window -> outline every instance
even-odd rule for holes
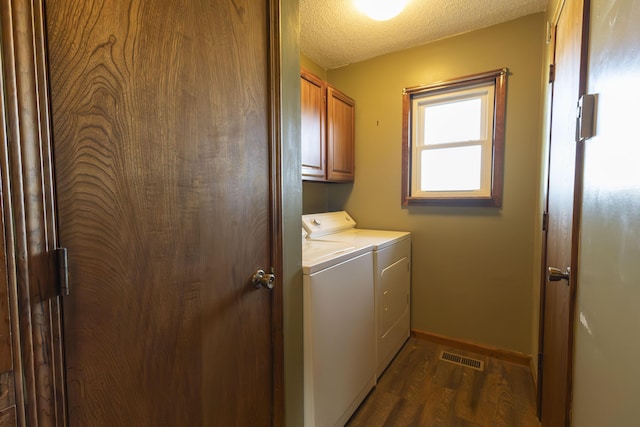
[[[426,86],[405,89],[403,96],[403,176],[402,192],[403,205],[420,204],[489,206],[501,206],[503,169],[505,105],[506,101],[506,68],[490,72]]]

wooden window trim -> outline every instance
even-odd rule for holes
[[[506,102],[506,78],[509,71],[505,68],[487,72],[421,86],[406,88],[403,91],[402,165],[402,183],[401,194],[403,206],[416,205],[473,206],[502,207],[504,159]],[[480,197],[459,197],[435,198],[411,197],[411,178],[412,174],[411,155],[411,116],[412,100],[415,95],[423,95],[427,93],[431,95],[452,90],[464,88],[481,83],[495,83],[495,90],[492,149],[493,153],[491,174],[492,178],[490,196]]]

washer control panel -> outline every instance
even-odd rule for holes
[[[317,237],[342,231],[351,228],[355,228],[356,224],[352,217],[345,211],[338,211],[334,212],[330,212],[302,215],[302,225],[310,237]]]

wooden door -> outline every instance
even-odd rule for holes
[[[555,39],[554,68],[549,169],[547,205],[548,220],[545,273],[550,267],[559,269],[562,274],[570,269],[570,278],[551,281],[547,275],[543,292],[542,362],[541,381],[541,417],[543,426],[551,427],[568,425],[571,385],[573,324],[577,270],[578,229],[579,225],[582,164],[582,143],[576,143],[575,133],[576,125],[576,106],[580,95],[584,93],[585,82],[586,40],[589,4],[589,0],[566,0],[559,13],[554,30]]]
[[[60,245],[69,249],[70,295],[64,298],[63,307],[69,425],[84,426],[265,426],[277,424],[279,393],[281,386],[280,348],[273,346],[272,333],[278,334],[276,293],[253,287],[250,278],[258,268],[278,267],[275,222],[278,197],[275,146],[277,72],[276,32],[269,24],[277,22],[276,1],[78,0],[46,0],[46,6],[58,221]]]

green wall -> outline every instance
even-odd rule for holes
[[[327,78],[327,70],[321,67],[312,61],[307,57],[301,54],[300,57],[300,65],[305,68],[312,73],[324,80],[328,79]]]
[[[302,296],[301,243],[300,239],[302,194],[301,179],[300,122],[300,93],[299,70],[300,64],[299,41],[300,32],[299,19],[299,0],[282,0],[280,4],[281,10],[281,59],[282,121],[281,125],[282,137],[281,153],[283,166],[281,171],[283,204],[282,218],[283,230],[283,240],[284,276],[280,282],[283,287],[283,312],[285,403],[285,426],[295,427],[302,426],[304,422],[303,405],[303,365]]]
[[[539,254],[536,250],[539,219],[542,69],[545,34],[545,14],[539,13],[501,24],[369,60],[327,72],[327,80],[356,100],[356,176],[354,184],[326,184],[310,196],[305,183],[303,198],[305,206],[326,206],[328,210],[345,209],[352,214],[360,227],[407,230],[413,232],[412,295],[412,328],[531,354],[536,351],[534,298],[539,277]],[[503,207],[499,208],[447,207],[402,207],[400,200],[401,165],[402,89],[496,69],[509,68],[508,86]]]

